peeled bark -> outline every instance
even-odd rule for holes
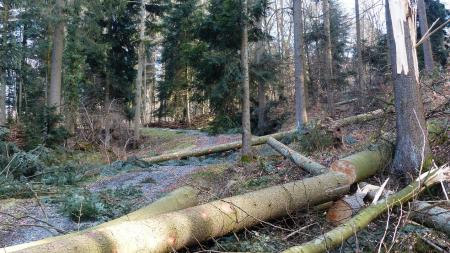
[[[64,34],[65,24],[63,20],[63,16],[64,0],[56,0],[56,7],[59,20],[56,25],[54,29],[52,41],[53,44],[51,58],[51,69],[50,84],[48,98],[48,106],[54,107],[59,115],[61,111],[61,99],[62,69],[62,65],[64,45]]]
[[[170,213],[160,215],[153,218],[137,221],[128,221],[73,236],[65,240],[60,240],[17,251],[7,248],[5,252],[70,252],[123,252],[150,252],[154,253],[175,251],[211,238],[220,236],[252,226],[264,221],[280,217],[295,211],[333,200],[349,191],[350,185],[361,179],[374,175],[387,164],[391,155],[385,152],[392,149],[387,144],[382,147],[359,153],[334,163],[330,172],[314,177],[301,180],[215,201],[202,205]],[[371,163],[362,161],[377,157],[382,159]],[[383,154],[387,156],[380,157]]]
[[[90,231],[95,231],[105,227],[112,226],[125,222],[145,220],[158,215],[194,206],[198,204],[198,197],[199,191],[191,187],[182,187],[171,192],[163,198],[157,200],[151,204],[127,215],[121,217],[88,229],[84,231],[69,234],[55,237],[52,237],[37,241],[18,245],[9,247],[4,249],[5,252],[14,252],[29,251],[33,252],[33,248],[37,248],[43,245],[53,243],[59,241],[68,241],[72,238],[86,234]]]
[[[242,155],[246,156],[250,155],[251,149],[251,134],[250,111],[250,97],[249,62],[248,41],[247,6],[247,0],[242,0],[242,15],[241,20],[242,24],[241,53],[242,86],[243,95],[242,100]]]
[[[302,0],[294,0],[293,3],[294,35],[294,45],[295,81],[295,104],[296,126],[298,131],[301,131],[304,127],[304,125],[307,121],[307,115],[305,99],[304,74],[303,49],[303,28],[302,5]]]
[[[389,0],[389,13],[392,29],[388,29],[391,39],[390,48],[394,86],[396,115],[397,141],[392,173],[399,175],[404,177],[417,174],[421,166],[429,157],[430,151],[427,134],[423,103],[419,83],[419,75],[416,50],[416,34],[415,11],[412,10],[408,0]]]
[[[433,71],[434,67],[433,57],[432,52],[431,42],[429,38],[427,38],[427,39],[423,41],[423,46],[422,44],[424,60],[424,65],[426,72],[430,73]],[[428,27],[426,8],[424,0],[417,0],[417,10],[419,17],[419,22],[420,32],[423,37],[427,32],[429,28]]]
[[[326,167],[298,153],[282,143],[271,137],[267,140],[267,144],[284,156],[292,161],[298,166],[310,173],[314,175],[324,174],[327,170],[327,168]]]
[[[347,222],[330,231],[319,237],[299,246],[294,246],[282,252],[284,253],[293,253],[297,252],[302,253],[315,253],[326,252],[340,245],[346,240],[352,236],[357,232],[365,228],[370,222],[389,209],[409,201],[415,197],[428,187],[440,181],[441,180],[443,172],[448,173],[449,167],[434,169],[420,176],[420,181],[415,181],[399,192],[390,196],[385,199],[380,201],[376,204],[374,204],[363,210]]]
[[[435,206],[432,205],[425,202],[416,201],[411,204],[413,212],[411,212],[411,218],[415,221],[430,227],[434,228],[443,232],[450,236],[450,210]]]

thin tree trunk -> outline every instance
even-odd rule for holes
[[[266,125],[265,116],[266,102],[265,85],[263,80],[258,81],[258,121],[257,126],[260,133],[264,131]],[[264,55],[265,49],[264,45],[265,41],[266,40],[259,40],[256,44],[256,51],[255,49],[256,57],[256,65],[259,66],[262,64],[262,59]],[[263,19],[261,18],[258,23],[258,28],[262,30],[262,23]]]
[[[52,42],[53,42],[51,61],[51,72],[49,92],[48,99],[48,105],[55,108],[57,114],[61,113],[61,97],[62,75],[62,65],[64,45],[64,36],[65,24],[63,18],[63,9],[65,4],[63,0],[57,0],[56,3],[57,14],[59,19],[54,29]]]
[[[424,61],[424,65],[426,72],[430,73],[432,72],[434,68],[434,64],[433,60],[431,43],[429,38],[427,38],[423,43],[422,47],[423,49]],[[417,9],[419,17],[419,22],[420,32],[422,36],[428,31],[428,24],[427,17],[426,8],[424,0],[417,0]]]
[[[246,156],[250,155],[251,149],[251,136],[250,113],[250,104],[249,71],[249,64],[248,41],[248,33],[247,10],[247,0],[242,0],[242,30],[241,53],[242,82],[243,95],[242,102],[242,131],[243,129],[242,138],[242,155]]]
[[[324,23],[325,45],[325,68],[326,70],[325,75],[327,99],[327,110],[329,115],[333,117],[335,115],[334,98],[334,90],[335,84],[334,86],[333,65],[332,52],[331,41],[330,18],[330,13],[329,0],[323,0],[323,9]]]
[[[7,122],[6,109],[6,67],[2,66],[0,74],[0,126],[5,126]],[[9,4],[8,2],[4,2],[3,9],[2,18],[3,16],[2,43],[1,47],[6,47],[8,35],[8,31],[9,9]],[[6,48],[2,48],[3,53],[7,52],[6,51]]]
[[[356,59],[357,77],[357,86],[356,86],[358,90],[357,93],[359,95],[359,99],[358,103],[360,107],[365,104],[364,103],[367,94],[363,80],[363,67],[362,50],[361,29],[361,24],[359,6],[359,0],[355,0],[355,5],[356,27],[356,55],[357,61]]]
[[[302,0],[293,0],[293,10],[294,32],[294,58],[295,68],[295,106],[296,126],[298,131],[302,131],[304,125],[307,121],[307,115],[305,99],[304,77],[303,62],[304,57],[303,54],[303,28],[302,5]]]
[[[408,0],[394,1],[396,0],[389,0],[389,12],[392,29],[389,28],[391,40],[390,50],[392,65],[394,85],[396,117],[397,137],[397,142],[393,164],[392,171],[395,174],[406,176],[416,175],[420,168],[429,158],[430,150],[429,146],[423,105],[419,83],[419,75],[416,50],[416,29],[415,18],[409,4]]]
[[[134,138],[137,144],[140,138],[141,118],[142,94],[142,90],[143,70],[145,62],[145,49],[144,45],[145,27],[145,20],[146,16],[145,5],[145,0],[141,0],[140,21],[140,39],[138,53],[138,66],[136,82],[135,106],[134,125]]]

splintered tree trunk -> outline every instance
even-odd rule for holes
[[[325,41],[325,74],[327,101],[327,109],[330,116],[332,117],[335,115],[334,94],[334,87],[333,64],[331,40],[330,19],[330,13],[329,0],[322,0],[323,4],[324,27]]]
[[[424,40],[422,45],[424,58],[424,65],[426,72],[430,73],[432,72],[434,68],[434,64],[433,60],[431,43],[429,38],[425,40]],[[419,17],[419,22],[420,32],[423,37],[428,30],[428,24],[427,17],[426,8],[424,0],[417,0],[417,9]]]
[[[390,51],[392,66],[392,72],[394,83],[396,117],[397,137],[397,142],[392,173],[405,176],[412,175],[416,175],[419,168],[429,157],[430,151],[427,134],[423,105],[419,83],[419,76],[416,51],[415,47],[416,41],[416,35],[415,12],[411,8],[408,0],[389,0],[389,14],[392,29],[388,29],[391,42],[390,45]]]
[[[124,222],[144,220],[162,214],[194,206],[198,204],[198,199],[199,191],[191,187],[187,186],[176,189],[162,198],[157,200],[149,205],[127,215],[121,217],[88,229],[87,230],[69,234],[60,236],[52,237],[41,240],[9,247],[6,252],[16,252],[25,251],[47,244],[57,242],[57,241],[68,240],[73,237],[78,236],[84,233],[88,233],[90,231],[94,231],[110,226],[116,225]]]
[[[247,0],[242,0],[242,12],[242,16],[241,21],[242,21],[241,56],[242,82],[243,97],[242,98],[242,131],[243,129],[242,138],[242,155],[246,156],[250,155],[251,149],[251,134],[250,111],[250,104],[249,71],[249,64],[248,41],[248,35],[247,12]]]
[[[389,144],[382,148],[359,153],[333,164],[330,172],[318,176],[297,181],[211,202],[198,206],[160,215],[153,218],[137,221],[128,221],[79,234],[63,240],[52,241],[48,243],[26,248],[22,247],[18,251],[8,247],[5,252],[45,252],[49,253],[58,252],[72,253],[77,252],[120,252],[124,253],[133,252],[150,252],[154,253],[175,251],[211,238],[217,237],[255,225],[261,222],[280,217],[296,211],[333,200],[349,191],[350,185],[367,177],[374,175],[390,161],[391,154]]]
[[[140,136],[141,118],[142,96],[142,92],[143,70],[145,66],[145,49],[144,45],[145,27],[146,12],[145,9],[145,0],[141,0],[140,21],[140,39],[138,51],[138,67],[136,80],[135,99],[135,105],[134,126],[134,135],[135,143],[139,142]]]
[[[305,99],[304,73],[303,66],[303,39],[303,28],[302,5],[302,0],[293,0],[293,7],[294,15],[293,13],[294,25],[294,51],[295,73],[295,104],[296,126],[298,131],[301,131],[304,127],[304,125],[307,121],[307,115]]]
[[[61,94],[62,72],[62,65],[64,45],[64,33],[65,25],[63,20],[63,16],[64,0],[56,0],[56,6],[58,17],[58,21],[55,27],[52,40],[53,44],[51,56],[51,71],[50,84],[48,98],[48,106],[54,107],[59,115],[61,111]]]

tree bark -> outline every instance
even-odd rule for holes
[[[65,235],[47,238],[42,240],[32,242],[9,247],[4,251],[9,252],[32,251],[33,248],[39,247],[42,245],[64,240],[69,240],[74,237],[107,227],[116,225],[125,222],[145,220],[158,215],[194,206],[198,204],[198,197],[199,191],[191,187],[188,186],[179,188],[171,192],[164,197],[159,199],[147,206],[129,214],[121,217],[88,229],[84,231],[77,232]]]
[[[332,49],[331,42],[330,17],[330,13],[329,0],[322,0],[323,4],[324,27],[325,43],[325,79],[326,83],[327,105],[327,109],[328,113],[331,117],[335,116],[334,95],[334,88],[335,88],[333,72],[333,66]]]
[[[63,13],[63,9],[65,4],[64,0],[57,0],[55,8],[59,19],[55,27],[52,40],[53,44],[51,56],[51,71],[50,84],[48,98],[48,106],[55,108],[58,115],[61,111],[61,98],[62,76],[62,65],[64,46],[64,35],[65,25]]]
[[[394,1],[396,0],[389,0],[389,13],[392,29],[388,29],[391,42],[390,45],[390,52],[392,65],[394,85],[397,135],[397,142],[394,160],[393,162],[392,173],[403,176],[416,175],[420,168],[429,157],[430,151],[428,140],[424,111],[419,82],[419,76],[416,50],[415,46],[416,42],[416,28],[414,12],[410,7],[408,0]]]
[[[298,166],[310,173],[310,174],[317,175],[325,173],[328,169],[326,167],[306,157],[293,150],[287,146],[273,138],[274,137],[269,137],[267,143],[269,145],[274,149],[281,154],[286,158],[290,159],[292,161]]]
[[[422,44],[424,59],[424,64],[425,70],[427,73],[431,73],[433,71],[434,67],[433,57],[431,43],[429,38],[427,38],[427,39],[423,41],[423,46]],[[417,0],[417,10],[419,17],[419,22],[420,32],[423,37],[428,30],[428,24],[427,17],[426,8],[424,0]]]
[[[385,149],[376,149],[356,154],[332,165],[330,172],[318,176],[297,181],[211,202],[198,206],[160,215],[153,218],[137,221],[127,221],[95,230],[75,235],[65,240],[59,240],[19,250],[4,249],[8,252],[67,252],[151,252],[155,253],[175,251],[211,238],[217,237],[255,225],[261,222],[280,217],[295,211],[333,200],[349,191],[351,184],[375,174],[389,162],[391,155],[385,151],[393,149],[386,146]],[[365,163],[360,160],[370,159],[378,156],[381,160]]]
[[[434,228],[443,232],[450,236],[450,210],[435,206],[432,205],[425,202],[416,201],[412,203],[412,207],[411,218],[415,221],[425,225],[429,227]]]
[[[367,226],[367,225],[381,214],[391,208],[407,202],[411,200],[428,187],[440,181],[435,178],[440,177],[440,173],[446,169],[434,169],[426,173],[428,175],[421,177],[420,181],[415,181],[399,192],[386,198],[386,199],[380,201],[376,204],[373,204],[360,212],[350,220],[334,229],[315,239],[299,246],[294,246],[282,252],[284,253],[291,253],[302,252],[315,253],[326,252],[340,245],[346,240]],[[446,170],[448,174],[448,166]]]
[[[366,88],[363,81],[363,68],[362,49],[361,30],[360,17],[359,4],[359,0],[355,0],[355,6],[356,28],[356,55],[357,61],[356,59],[357,71],[357,86],[359,98],[358,102],[360,106],[364,105],[364,101],[366,101],[366,92],[365,88]]]
[[[145,0],[141,0],[140,19],[140,23],[139,27],[140,31],[140,39],[138,51],[138,67],[136,80],[135,101],[135,105],[134,126],[134,138],[137,143],[140,139],[141,118],[142,96],[142,92],[143,70],[145,66],[145,48],[144,44],[145,32],[145,25],[146,15],[145,4]]]
[[[266,102],[265,85],[262,79],[258,83],[258,121],[257,126],[260,133],[264,131],[266,124],[265,118]],[[264,45],[265,40],[259,40],[256,44],[255,56],[256,60],[256,65],[259,66],[262,64],[262,59],[264,55],[265,50]],[[258,28],[262,30],[262,23],[263,19],[261,18],[258,23]]]
[[[6,101],[6,75],[7,77],[6,70],[6,66],[2,64],[2,68],[0,70],[0,126],[5,126],[7,122]],[[8,40],[8,32],[9,8],[10,3],[5,1],[3,5],[2,19],[3,23],[2,36],[2,43],[1,45],[3,53],[6,53],[6,47]]]
[[[304,125],[307,121],[307,115],[305,99],[304,72],[303,65],[304,65],[303,58],[304,60],[303,49],[303,28],[302,5],[302,0],[293,0],[294,37],[294,51],[295,73],[295,104],[296,126],[298,131],[300,132],[304,129]]]
[[[249,69],[249,64],[248,41],[248,33],[247,10],[248,6],[247,4],[247,0],[241,0],[242,15],[241,20],[242,24],[241,53],[242,84],[243,95],[242,100],[242,155],[246,156],[250,155],[251,151],[251,134],[250,111],[250,106]]]

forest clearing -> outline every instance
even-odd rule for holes
[[[99,1],[77,0],[0,0],[0,252],[10,253],[59,252],[155,252],[450,252],[450,2],[442,0],[273,0],[105,0]]]

